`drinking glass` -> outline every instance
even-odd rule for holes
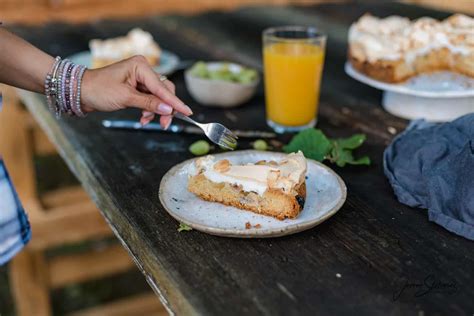
[[[266,29],[263,33],[263,48],[266,114],[267,122],[277,133],[294,132],[316,125],[317,117],[320,89],[321,77],[323,68],[326,42],[326,36],[322,34],[314,27],[292,26],[283,26]]]

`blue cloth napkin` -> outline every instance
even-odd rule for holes
[[[0,156],[0,266],[7,262],[19,251],[23,248],[26,243],[30,240],[31,234],[30,226],[26,215],[21,205],[17,195],[13,187]]]
[[[468,114],[452,122],[440,124],[427,123],[423,120],[413,121],[404,132],[397,136],[384,152],[384,171],[399,201],[409,206],[423,208],[428,210],[429,220],[438,224],[450,231],[474,241],[474,114]]]

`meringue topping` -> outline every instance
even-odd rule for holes
[[[351,44],[352,53],[359,59],[373,62],[380,59],[391,60],[404,59],[409,62],[415,59],[416,56],[426,54],[429,50],[442,48],[446,48],[457,54],[474,54],[474,19],[465,15],[460,14],[456,14],[442,21],[426,17],[421,18],[411,22],[406,18],[398,16],[392,16],[385,18],[379,18],[366,14],[349,28],[349,40]]]
[[[154,40],[151,34],[138,28],[134,28],[125,36],[105,40],[95,39],[91,40],[89,44],[92,56],[99,58],[112,58],[116,59],[129,57],[135,55],[160,56],[160,49],[158,45]]]
[[[284,159],[278,162],[272,161],[261,161],[256,164],[232,165],[227,159],[216,161],[211,155],[198,159],[188,171],[188,174],[192,176],[201,173],[210,180],[217,183],[227,182],[233,185],[241,186],[242,190],[248,192],[255,192],[262,196],[267,189],[274,189],[281,190],[286,193],[290,193],[295,187],[304,182],[307,168],[307,163],[303,153],[299,152],[290,154]]]

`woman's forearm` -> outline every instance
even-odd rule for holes
[[[0,82],[28,90],[47,94],[47,102],[58,117],[62,114],[74,115],[82,117],[84,113],[95,111],[114,111],[132,107],[142,109],[142,116],[141,123],[145,125],[159,115],[161,124],[165,129],[170,125],[174,110],[188,116],[192,114],[191,109],[182,102],[175,94],[175,88],[172,82],[166,79],[162,80],[143,56],[135,56],[102,68],[87,71],[84,66],[76,65],[66,60],[59,60],[52,78],[47,76],[55,64],[55,59],[22,39],[10,33],[0,26]]]
[[[0,27],[0,82],[28,90],[43,93],[44,91],[44,81],[47,74],[50,70],[54,62],[54,58],[35,47],[29,43],[5,30],[4,28]]]

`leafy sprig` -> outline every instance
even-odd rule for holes
[[[181,223],[180,221],[179,225],[178,230],[177,228],[178,232],[186,231],[190,231],[194,229],[188,225],[184,223]]]
[[[310,158],[319,161],[327,160],[335,164],[340,167],[344,167],[346,164],[357,165],[370,165],[371,162],[369,156],[364,156],[355,160],[352,151],[362,145],[366,139],[366,135],[362,134],[356,134],[348,138],[329,139],[320,129],[310,128],[302,131],[293,137],[289,144],[283,147],[283,150],[288,153],[301,150],[307,158]]]

